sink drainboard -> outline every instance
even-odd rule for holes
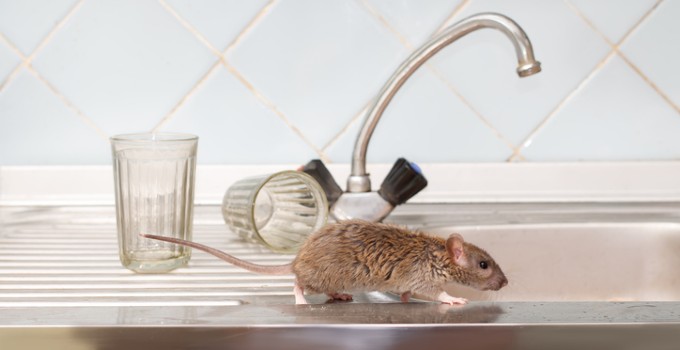
[[[1,208],[0,245],[0,307],[87,307],[110,306],[213,306],[240,305],[254,298],[263,297],[292,301],[293,276],[261,276],[241,270],[202,252],[194,251],[188,267],[162,274],[137,274],[122,267],[118,258],[117,238],[114,208],[107,207],[9,207]],[[254,262],[264,264],[284,264],[294,257],[270,252],[257,244],[244,242],[230,232],[214,207],[199,207],[195,210],[194,239]]]

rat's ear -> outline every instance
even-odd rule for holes
[[[456,265],[463,266],[467,265],[467,260],[464,248],[464,238],[459,234],[455,233],[450,235],[446,242],[446,247],[449,254],[453,261]]]

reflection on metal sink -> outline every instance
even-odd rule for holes
[[[508,286],[497,292],[484,292],[457,286],[446,291],[452,295],[465,297],[471,300],[518,301],[680,301],[680,223],[634,223],[597,223],[535,224],[474,226],[458,226],[435,228],[427,231],[447,236],[452,232],[461,233],[466,240],[486,249],[502,267],[510,282]]]

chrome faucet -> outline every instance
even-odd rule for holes
[[[347,182],[347,190],[338,197],[331,209],[332,215],[338,220],[357,218],[372,221],[380,221],[392,211],[395,206],[404,202],[426,185],[426,181],[415,164],[400,159],[395,166],[394,171],[397,166],[406,167],[417,176],[423,177],[418,189],[409,191],[408,196],[398,196],[385,195],[385,183],[379,192],[371,192],[371,185],[369,176],[366,170],[366,155],[369,142],[375,128],[387,106],[395,94],[411,75],[431,57],[445,47],[467,34],[479,29],[488,28],[497,29],[506,35],[514,45],[518,62],[517,72],[520,77],[530,76],[541,71],[541,63],[535,60],[531,43],[524,31],[511,19],[503,15],[492,13],[481,13],[464,19],[452,25],[436,36],[431,39],[417,50],[400,66],[383,87],[369,110],[366,118],[357,138],[353,152],[351,173]],[[404,184],[411,180],[401,180],[395,181]]]

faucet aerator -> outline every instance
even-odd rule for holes
[[[529,63],[519,66],[518,65],[517,72],[519,76],[520,77],[527,77],[535,74],[541,72],[541,64],[538,60],[533,62]]]

